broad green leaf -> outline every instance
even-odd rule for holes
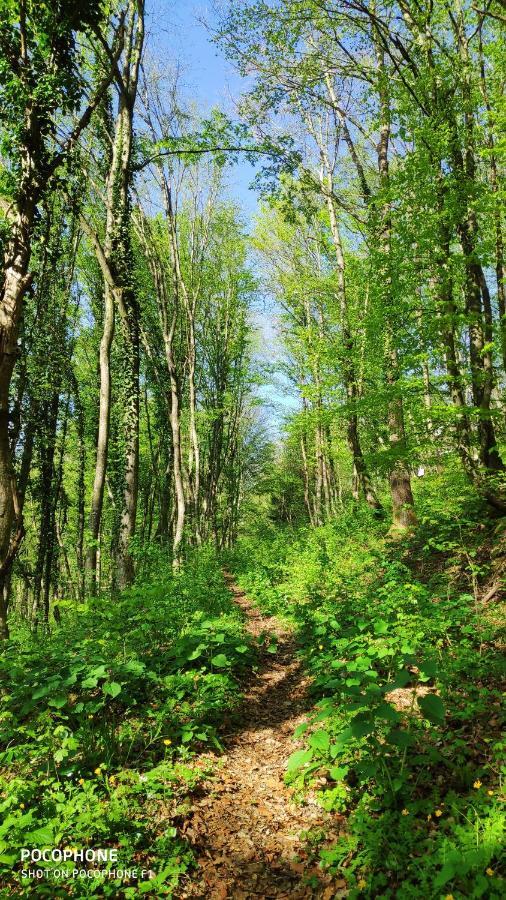
[[[318,730],[310,736],[309,741],[310,746],[314,749],[324,752],[328,751],[330,744],[330,736],[327,731],[322,730]]]
[[[369,735],[374,729],[374,722],[372,718],[367,719],[360,717],[356,717],[351,723],[351,729],[353,737],[360,738]]]
[[[58,695],[48,701],[48,705],[55,708],[60,709],[66,705],[67,701],[67,695]]]
[[[420,670],[422,673],[430,678],[434,678],[438,671],[438,664],[436,658],[429,658],[422,661],[419,665]]]
[[[387,736],[386,740],[389,743],[399,747],[404,748],[408,747],[412,745],[414,740],[413,736],[407,732],[400,729],[392,729]]]
[[[349,770],[349,766],[336,766],[338,767],[333,767],[329,770],[329,774],[332,779],[337,782],[343,780],[346,776]]]
[[[103,693],[108,695],[114,698],[120,693],[122,689],[120,684],[117,682],[105,682],[102,687]]]
[[[436,724],[441,724],[445,718],[445,707],[443,702],[437,694],[430,693],[418,698],[418,704],[425,717],[430,721]]]
[[[289,774],[301,768],[312,760],[313,754],[312,749],[301,749],[303,750],[298,750],[291,754],[287,761],[286,767]]]
[[[221,668],[227,667],[230,664],[228,658],[223,654],[219,654],[211,659],[211,663],[216,667]]]

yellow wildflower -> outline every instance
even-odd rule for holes
[[[164,739],[163,743],[164,743],[165,746],[170,746],[172,742],[170,739]]]
[[[320,650],[323,650],[323,645],[320,644],[319,647]]]
[[[20,809],[24,809],[25,808],[25,804],[24,803],[20,803],[19,805]]]
[[[366,880],[364,878],[360,878],[358,882],[358,888],[361,890],[365,888],[367,884]]]
[[[494,791],[492,790],[488,790],[487,792],[488,796],[492,796],[494,795]]]
[[[474,782],[473,786],[476,790],[477,789],[481,788],[482,784],[482,782],[478,779]]]
[[[85,781],[84,778],[80,778],[78,783],[81,785],[84,785]]]
[[[444,900],[454,900],[453,895],[451,894],[446,894]]]
[[[486,874],[490,877],[491,877],[494,875],[494,871],[492,868],[488,867],[486,870]]]
[[[409,814],[409,810],[405,808],[404,808],[401,813],[402,816],[408,816]]]
[[[438,818],[442,816],[443,814],[442,810],[438,809],[436,809],[434,813],[434,815]]]
[[[100,776],[102,774],[101,769],[102,768],[98,767],[94,770],[94,774],[97,774],[95,775]]]

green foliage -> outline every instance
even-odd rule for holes
[[[133,857],[158,872],[160,896],[167,892],[191,863],[191,854],[184,846],[173,823],[186,792],[197,784],[205,770],[188,764],[195,748],[205,745],[220,749],[215,723],[238,702],[237,677],[255,659],[213,553],[202,547],[198,556],[191,557],[182,571],[174,574],[160,562],[157,582],[136,584],[113,602],[102,597],[82,606],[70,601],[60,603],[61,623],[51,634],[32,636],[21,626],[1,661],[2,682],[1,711],[2,826],[0,832],[0,857],[4,880],[14,868],[14,882],[20,885],[18,865],[21,846],[118,846],[123,868],[132,868]],[[105,893],[113,897],[119,886],[112,880]]]
[[[21,168],[20,149],[27,138],[26,123],[30,114],[32,127],[38,135],[40,156],[37,160],[37,179],[44,179],[44,168],[54,150],[51,146],[50,135],[54,127],[53,118],[58,110],[59,116],[75,112],[81,100],[86,81],[84,68],[85,54],[79,43],[79,34],[85,31],[89,33],[103,26],[104,4],[99,0],[85,0],[77,5],[73,0],[58,0],[57,4],[30,0],[22,5],[23,15],[20,23],[20,5],[12,0],[4,0],[0,25],[0,110],[1,148],[10,163],[10,170],[0,168],[0,194],[9,195],[14,191]]]
[[[363,880],[368,897],[437,897],[451,891],[456,896],[499,897],[501,892],[498,867],[505,819],[497,795],[502,745],[497,718],[489,712],[499,708],[502,665],[496,619],[475,602],[472,586],[488,570],[480,544],[502,535],[502,525],[489,524],[488,533],[476,525],[476,498],[455,479],[453,490],[435,475],[419,497],[423,525],[407,547],[392,541],[372,514],[359,508],[346,511],[334,524],[315,529],[273,529],[267,525],[239,543],[231,562],[242,586],[265,610],[287,615],[298,629],[303,661],[311,674],[315,706],[307,721],[294,734],[303,745],[288,758],[286,778],[299,792],[317,786],[320,803],[328,810],[349,814],[348,832],[334,847],[321,849],[321,864],[345,875],[352,889]]]

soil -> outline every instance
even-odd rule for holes
[[[344,880],[332,881],[312,859],[310,848],[301,833],[324,831],[328,839],[337,839],[341,818],[321,809],[313,793],[296,802],[292,791],[284,782],[287,758],[302,744],[293,739],[294,730],[303,721],[312,705],[308,692],[309,682],[297,658],[293,633],[276,618],[266,616],[254,607],[227,572],[227,582],[236,602],[245,613],[247,630],[257,642],[265,633],[276,637],[277,651],[272,655],[260,641],[260,665],[244,689],[242,702],[220,735],[226,751],[218,759],[213,776],[201,785],[181,832],[192,846],[200,867],[180,888],[179,898],[199,897],[213,900],[261,898],[339,898],[347,895]]]

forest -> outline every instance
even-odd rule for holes
[[[204,9],[182,0],[0,0],[0,630],[0,897],[226,898],[385,898],[450,900],[505,897],[504,591],[506,570],[506,0],[218,0]]]

